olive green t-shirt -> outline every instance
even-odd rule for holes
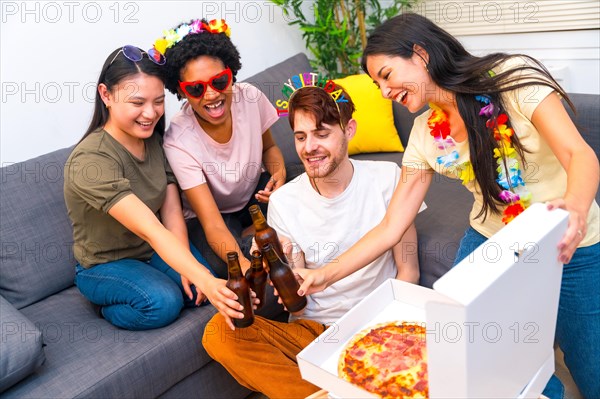
[[[99,129],[88,136],[76,146],[66,162],[64,170],[64,193],[67,210],[73,226],[74,243],[73,247],[76,260],[85,268],[125,258],[148,260],[154,252],[150,245],[129,230],[107,213],[113,205],[129,194],[134,194],[159,217],[159,211],[165,199],[167,184],[175,183],[175,178],[164,155],[159,137],[154,135],[145,140],[145,159],[141,160],[136,157],[104,130]]]

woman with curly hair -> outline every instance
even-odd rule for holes
[[[252,224],[248,211],[249,206],[259,203],[265,212],[270,193],[285,184],[286,174],[283,157],[272,137],[270,127],[278,118],[276,111],[263,93],[250,84],[236,82],[236,76],[241,67],[239,52],[229,37],[229,29],[224,20],[216,21],[195,20],[177,26],[156,42],[155,47],[166,55],[166,88],[180,98],[187,100],[178,114],[173,117],[165,135],[164,148],[184,195],[184,210],[188,225],[191,242],[195,244],[220,276],[226,277],[226,252],[231,251],[241,252],[240,263],[244,272],[250,267],[248,252],[250,247],[249,237],[242,242],[242,232]]]

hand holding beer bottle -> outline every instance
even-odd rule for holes
[[[228,278],[226,286],[238,296],[237,302],[243,306],[242,312],[245,316],[241,319],[233,319],[233,323],[235,327],[242,328],[252,325],[254,321],[253,303],[249,285],[246,279],[242,274],[237,252],[227,252],[228,268]]]
[[[263,246],[268,243],[273,247],[280,259],[286,259],[279,239],[276,231],[268,225],[265,217],[258,205],[251,205],[249,210],[256,233],[254,238],[259,249],[262,251]]]
[[[297,312],[305,308],[307,304],[306,297],[297,295],[297,292],[300,286],[290,266],[281,259],[273,248],[271,244],[267,243],[262,248],[262,252],[269,265],[269,276],[283,303],[289,312]]]

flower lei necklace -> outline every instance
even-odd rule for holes
[[[496,181],[503,189],[499,195],[500,200],[508,205],[503,212],[502,223],[507,224],[528,207],[531,199],[531,193],[526,189],[517,157],[517,153],[512,144],[513,129],[508,126],[508,117],[506,113],[493,114],[496,108],[489,97],[484,95],[474,96],[480,102],[484,104],[478,115],[488,118],[485,126],[493,130],[494,138],[498,143],[498,148],[494,148],[494,156],[497,160],[497,166],[498,177]],[[447,113],[434,104],[430,103],[431,113],[427,121],[430,133],[438,150],[441,154],[436,158],[436,162],[444,167],[458,167],[463,186],[474,180],[474,172],[470,160],[457,166],[459,155],[456,149],[451,149],[457,145],[450,135],[450,128]]]

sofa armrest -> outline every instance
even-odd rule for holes
[[[568,112],[575,124],[578,130],[584,139],[592,148],[599,159],[600,157],[600,95],[591,94],[567,93],[575,107],[576,113],[571,110],[565,102],[565,106]],[[600,189],[596,193],[596,202],[600,203]]]
[[[7,389],[32,373],[45,362],[45,355],[42,346],[42,334],[39,329],[7,300],[2,296],[0,296],[0,324],[1,328],[0,337],[0,393]]]

